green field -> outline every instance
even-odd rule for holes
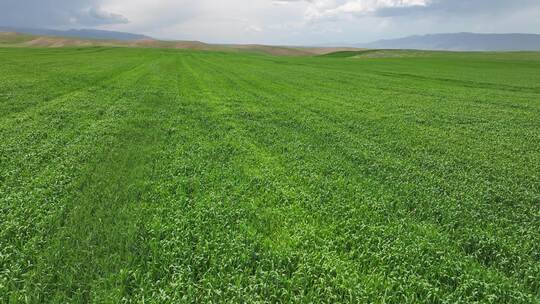
[[[389,58],[353,58],[349,56],[288,58],[249,54],[146,49],[78,48],[48,49],[0,48],[0,303],[205,303],[209,302],[396,303],[540,303],[540,53],[419,53]]]

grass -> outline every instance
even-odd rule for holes
[[[0,258],[0,303],[144,303],[219,302],[536,303],[540,302],[540,53],[434,53],[429,56],[406,58],[291,58],[229,53],[115,48],[18,49],[0,48]]]
[[[343,51],[333,52],[328,54],[324,54],[319,57],[339,58],[349,58],[353,57],[358,56],[375,53],[379,52],[379,50],[360,50],[356,51]]]

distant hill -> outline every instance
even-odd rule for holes
[[[137,40],[150,39],[150,37],[144,35],[121,32],[89,29],[82,29],[60,30],[42,29],[30,28],[8,27],[4,27],[0,26],[0,32],[14,32],[42,36],[69,37],[85,39],[114,40],[128,41]]]
[[[451,33],[447,34],[436,34],[411,36],[399,39],[381,40],[366,44],[359,44],[358,47],[363,47],[373,49],[408,49],[431,50],[475,51],[540,51],[540,35],[534,34],[488,34],[466,33]]]
[[[354,48],[319,48],[278,46],[258,45],[253,44],[239,45],[231,44],[227,45],[221,44],[209,44],[197,41],[164,41],[148,38],[127,40],[102,38],[98,39],[49,35],[40,35],[15,32],[13,28],[0,28],[0,47],[52,47],[56,48],[63,47],[90,47],[94,46],[117,47],[160,48],[202,50],[208,51],[256,53],[277,56],[313,56],[326,54],[341,51],[354,51],[360,49]]]

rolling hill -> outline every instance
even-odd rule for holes
[[[278,56],[309,56],[322,55],[340,51],[358,51],[358,48],[341,47],[304,47],[276,46],[253,44],[210,44],[198,41],[170,41],[158,40],[144,36],[144,38],[127,40],[117,39],[95,39],[65,36],[43,35],[36,35],[11,31],[3,31],[0,27],[0,47],[88,47],[92,46],[121,47],[158,48],[200,50],[211,51],[234,52],[244,52],[264,54]]]

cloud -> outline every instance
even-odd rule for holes
[[[337,19],[345,17],[359,17],[373,14],[382,9],[398,9],[416,7],[425,7],[431,4],[431,0],[311,0],[306,11],[306,16],[309,20],[332,19]]]
[[[246,33],[247,32],[256,32],[254,33],[262,32],[263,30],[260,26],[254,25],[252,25],[245,28]]]
[[[223,43],[262,43],[299,45],[352,43],[417,34],[466,31],[485,32],[538,32],[540,28],[540,0],[248,0],[31,0],[0,0],[0,26],[38,27],[47,28],[94,28],[141,33],[158,38],[189,40]]]
[[[353,17],[360,18],[368,16],[384,17],[429,14],[429,17],[445,16],[474,15],[472,14],[483,15],[508,14],[510,13],[540,6],[540,1],[536,0],[428,0],[271,0],[275,3],[283,4],[292,3],[305,3],[307,6],[305,13],[305,18],[311,21],[323,21],[345,19]]]
[[[377,12],[377,16],[386,17],[409,15],[451,16],[490,15],[498,15],[502,14],[506,15],[525,10],[532,7],[540,7],[540,1],[536,0],[448,0],[432,0],[428,5],[411,7],[388,7],[382,8]]]
[[[129,23],[129,20],[124,16],[120,14],[113,13],[106,11],[99,7],[91,7],[80,11],[76,13],[74,22],[78,24],[85,25],[90,25],[117,24],[122,24]]]
[[[104,10],[101,6],[103,0],[0,0],[0,21],[1,25],[9,26],[30,27],[46,27],[61,28],[85,26],[91,27],[109,24],[123,24],[130,21],[120,14]]]

